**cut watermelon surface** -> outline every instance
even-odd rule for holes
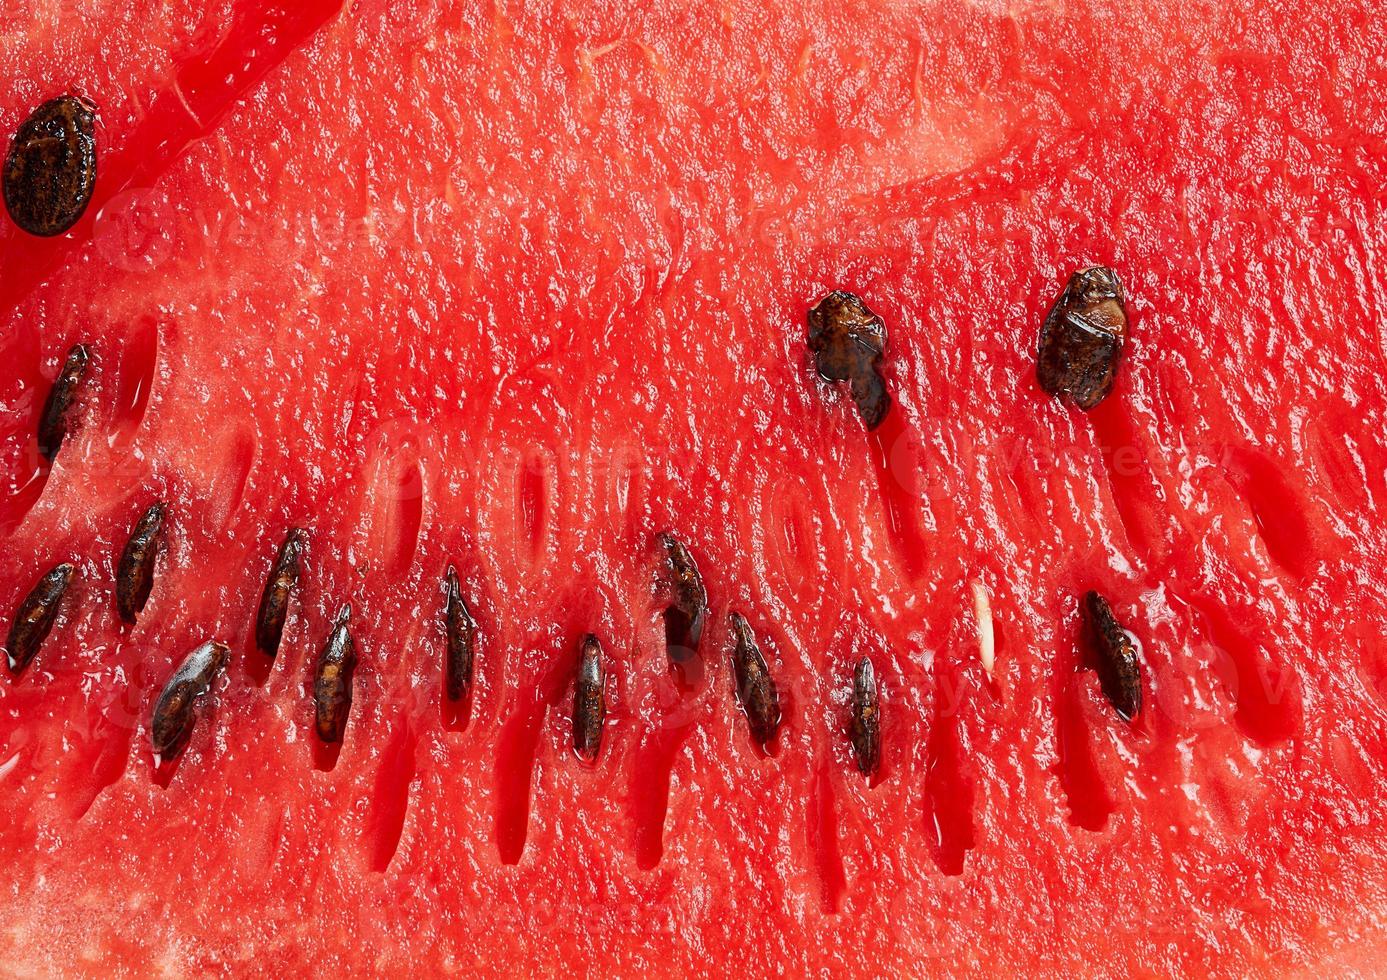
[[[7,906],[0,947],[5,973],[500,973],[1196,975],[1379,969],[1387,914],[1387,647],[1381,637],[1387,512],[1387,28],[1371,0],[1247,2],[575,3],[140,1],[30,4],[0,14],[0,124],[10,133],[42,101],[72,91],[99,107],[100,172],[88,214],[64,237],[0,229],[1,616],[60,561],[77,566],[56,625],[27,670],[0,678],[0,875]],[[1039,324],[1072,271],[1094,262],[1115,268],[1126,290],[1130,337],[1114,392],[1087,414],[1043,393],[1034,374]],[[806,340],[806,312],[833,289],[854,291],[886,323],[887,420],[868,434],[846,389],[818,378]],[[671,673],[657,576],[664,530],[689,545],[709,594],[696,671]],[[1098,589],[1140,646],[1145,709],[1128,725],[1104,698],[1085,640],[1081,601]],[[208,639],[231,648],[178,760],[155,767],[150,713],[173,670]],[[358,663],[339,755],[314,732],[314,665],[347,604]],[[732,613],[745,616],[779,690],[780,732],[762,751],[735,696]],[[116,616],[116,566],[137,519],[160,500],[167,510],[151,595],[132,627]],[[275,554],[292,526],[306,529],[306,554],[274,660],[255,648],[255,616]],[[445,574],[452,565],[477,626],[475,685],[461,708],[445,699]],[[574,755],[574,682],[587,633],[605,656],[606,722],[595,762]],[[51,383],[77,342],[92,356],[66,441],[50,467],[35,434]],[[881,768],[864,778],[848,738],[854,666],[867,656],[880,682]]]

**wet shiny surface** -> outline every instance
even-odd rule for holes
[[[1383,648],[1387,400],[1384,32],[1376,5],[1107,3],[656,4],[639,13],[581,2],[540,9],[434,0],[271,6],[136,1],[60,37],[57,18],[89,16],[70,4],[6,12],[5,129],[54,90],[75,84],[103,106],[103,159],[93,205],[68,238],[40,241],[0,227],[0,530],[0,612],[9,614],[46,568],[78,556],[71,611],[24,676],[0,684],[0,848],[5,886],[26,899],[0,936],[4,961],[44,973],[117,949],[146,971],[271,963],[329,969],[471,969],[483,935],[491,961],[558,972],[594,960],[647,971],[769,956],[792,972],[919,969],[1204,972],[1223,956],[1275,973],[1376,950],[1385,924],[1387,653]],[[1035,337],[1059,282],[1090,262],[1116,268],[1127,290],[1131,335],[1113,395],[1087,415],[1048,398],[1036,382]],[[889,324],[890,415],[869,437],[844,387],[820,382],[804,342],[807,308],[832,289],[850,289]],[[686,693],[671,680],[650,542],[669,528],[695,552],[710,604],[699,650],[718,673]],[[1141,630],[1148,728],[1118,723],[1081,656],[1081,594],[1091,588]],[[168,784],[153,779],[146,724],[177,658],[210,635],[233,649]],[[352,711],[335,767],[314,766],[311,684],[317,653],[345,601],[359,647]],[[784,712],[774,757],[758,754],[732,698],[728,609],[746,611],[775,669]],[[315,543],[269,676],[256,680],[253,627],[273,544],[290,525],[308,527]],[[454,564],[480,634],[466,729],[441,724],[441,576]],[[126,630],[112,613],[115,555],[151,499],[169,502],[168,541],[149,608]],[[577,642],[601,634],[612,678],[600,768],[574,764],[566,699]],[[37,415],[67,349],[91,343],[82,417],[50,469],[34,448]],[[852,666],[870,654],[882,692],[881,766],[874,783],[857,773],[848,740]],[[978,664],[972,582],[991,599],[996,682]],[[166,890],[193,869],[218,868],[214,887]]]

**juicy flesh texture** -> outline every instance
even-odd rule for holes
[[[4,127],[44,98],[73,87],[103,107],[102,207],[56,244],[0,231],[5,478],[0,608],[12,609],[46,568],[69,558],[81,567],[62,620],[26,675],[0,683],[0,844],[8,909],[0,949],[11,968],[408,968],[741,970],[1282,970],[1366,955],[1381,934],[1387,652],[1369,618],[1383,607],[1387,272],[1382,263],[1387,34],[1368,1],[1256,3],[653,3],[639,12],[606,3],[311,2],[289,15],[257,1],[138,3],[34,4],[3,14]],[[1044,397],[1034,380],[1033,347],[1042,315],[1069,272],[1087,261],[1114,265],[1128,289],[1132,337],[1115,394],[1088,416]],[[804,341],[804,311],[830,288],[854,289],[888,322],[892,419],[869,440],[845,394],[814,379]],[[668,678],[652,577],[655,533],[669,527],[695,550],[711,596],[705,684],[683,696]],[[1081,661],[1079,596],[1101,589],[1142,644],[1148,712],[1135,728],[1117,722]],[[175,770],[152,770],[148,711],[174,664],[208,637],[232,644],[232,660]],[[335,767],[314,755],[307,685],[321,642],[348,601],[359,655],[355,702]],[[746,613],[775,673],[786,715],[774,754],[758,754],[732,701],[727,613]],[[155,498],[169,502],[169,546],[139,625],[122,630],[113,611],[113,562],[134,519]],[[442,705],[442,573],[455,563],[480,629],[475,698],[465,725]],[[93,345],[87,405],[51,473],[38,468],[32,429],[60,358],[78,340]],[[253,650],[253,614],[275,549],[291,524],[310,529],[310,555],[272,668]],[[595,768],[574,759],[567,725],[578,640],[593,631],[610,657],[609,723]],[[855,773],[844,731],[853,664],[871,654],[882,684],[883,768],[874,786]],[[973,611],[979,582],[993,612],[995,683],[981,671]]]

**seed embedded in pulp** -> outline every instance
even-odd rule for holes
[[[255,633],[257,648],[272,659],[276,656],[280,645],[291,595],[300,575],[302,559],[307,547],[307,532],[301,528],[291,528],[280,547],[264,588],[257,615]]]
[[[127,623],[134,624],[138,615],[145,607],[153,586],[155,566],[159,549],[162,542],[165,507],[162,502],[156,502],[145,511],[137,522],[119,558],[116,576],[116,598],[118,614]]]
[[[173,759],[180,753],[197,720],[197,702],[208,690],[225,667],[229,654],[229,648],[221,643],[209,640],[190,652],[166,684],[155,705],[151,725],[151,740],[156,763]]]
[[[808,344],[815,357],[816,369],[824,379],[835,382],[848,381],[856,408],[869,431],[881,424],[892,404],[880,371],[880,364],[887,342],[885,323],[881,317],[872,312],[858,296],[848,291],[833,291],[808,312]]]
[[[11,671],[17,674],[23,671],[33,659],[48,636],[56,619],[62,599],[75,574],[75,565],[64,563],[53,568],[40,579],[18,608],[7,639],[8,664]]]
[[[575,684],[575,695],[572,722],[574,751],[583,761],[592,762],[596,760],[600,751],[603,728],[606,712],[605,689],[605,670],[602,663],[602,647],[596,636],[589,634],[582,641]]]
[[[65,233],[80,219],[91,201],[97,174],[96,111],[91,103],[73,96],[63,96],[49,101],[40,106],[19,126],[6,159],[3,176],[3,194],[6,206],[13,220],[21,229],[36,236],[49,237]]]
[[[879,768],[880,754],[880,715],[877,679],[872,661],[868,658],[864,658],[855,666],[850,737],[856,763],[860,772],[870,777]]]
[[[781,718],[778,692],[749,624],[741,614],[734,612],[729,617],[734,634],[733,669],[738,701],[747,719],[753,739],[763,747],[773,739],[777,732]]]
[[[69,350],[63,366],[51,389],[40,417],[38,429],[38,448],[43,457],[51,463],[57,455],[68,432],[68,414],[75,400],[89,361],[89,351],[85,345],[77,344]]]
[[[350,632],[351,605],[347,604],[342,610],[322,649],[316,668],[313,691],[315,714],[315,730],[322,743],[336,743],[341,741],[346,725],[352,702],[352,682],[357,660],[355,645]]]
[[[446,572],[445,651],[445,693],[448,700],[456,702],[466,698],[472,686],[477,626],[462,596],[459,580],[454,567],[450,565]]]
[[[1039,383],[1046,392],[1055,396],[1067,396],[1082,410],[1092,409],[1105,399],[1112,390],[1124,345],[1127,329],[1124,291],[1115,271],[1110,268],[1094,266],[1074,273],[1048,313],[1042,328],[1037,366]]]
[[[1135,645],[1130,636],[1118,622],[1107,600],[1094,590],[1085,595],[1085,605],[1097,655],[1097,665],[1101,689],[1122,719],[1129,722],[1140,714],[1142,706],[1142,684],[1140,664]]]
[[[662,532],[656,537],[662,552],[658,575],[657,587],[669,604],[663,613],[666,642],[666,651],[672,666],[680,669],[696,656],[707,613],[707,594],[696,563],[684,543],[669,532]]]

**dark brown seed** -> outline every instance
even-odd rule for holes
[[[132,624],[143,609],[152,590],[156,560],[161,542],[165,512],[163,503],[159,502],[150,506],[138,520],[124,548],[117,565],[116,586],[117,609],[121,619]]]
[[[845,291],[834,291],[808,312],[808,346],[815,356],[816,369],[828,381],[848,381],[856,408],[868,430],[875,429],[885,417],[892,403],[879,369],[887,338],[884,321],[869,309],[857,295]]]
[[[670,532],[657,535],[663,554],[659,569],[657,586],[663,596],[670,604],[663,613],[667,654],[672,664],[677,666],[684,665],[696,655],[707,613],[707,595],[698,568],[686,546]]]
[[[459,581],[455,569],[449,565],[446,576],[446,603],[445,626],[446,639],[445,692],[448,700],[456,702],[464,700],[470,691],[472,683],[477,626],[463,598]]]
[[[880,723],[878,689],[874,667],[870,658],[864,658],[855,666],[850,739],[858,768],[864,775],[871,776],[878,769],[880,757]]]
[[[589,762],[595,761],[599,755],[606,711],[605,692],[605,670],[602,664],[602,646],[595,635],[588,634],[582,641],[575,685],[575,696],[572,720],[574,752],[582,759]]]
[[[1076,272],[1058,297],[1044,322],[1039,346],[1038,375],[1042,389],[1054,396],[1066,395],[1081,409],[1090,410],[1105,399],[1112,389],[1125,341],[1127,326],[1124,292],[1115,271],[1105,267],[1091,267]]]
[[[357,661],[355,646],[350,633],[351,606],[346,604],[322,649],[316,670],[314,685],[315,729],[320,740],[325,743],[341,742],[352,702],[352,680]]]
[[[747,719],[752,736],[757,743],[764,746],[774,738],[779,726],[781,715],[777,689],[751,629],[744,617],[734,611],[729,618],[734,632],[733,669],[738,700]]]
[[[70,349],[63,366],[50,391],[40,418],[38,432],[38,450],[50,463],[55,459],[68,432],[67,417],[78,391],[81,381],[89,362],[89,351],[83,344],[77,344]]]
[[[1140,665],[1135,645],[1129,635],[1118,622],[1108,602],[1097,592],[1091,591],[1084,597],[1097,656],[1097,667],[1102,691],[1123,720],[1130,721],[1140,714],[1142,706],[1142,683]]]
[[[229,647],[210,640],[190,652],[166,684],[155,705],[151,726],[151,739],[156,762],[170,761],[180,753],[197,720],[197,700],[208,691],[225,666],[229,656]]]
[[[300,528],[291,528],[282,543],[265,585],[258,610],[255,633],[257,648],[271,658],[276,656],[280,645],[291,595],[300,575],[302,558],[307,546],[307,532]]]
[[[6,160],[3,178],[3,197],[11,217],[22,230],[37,236],[56,236],[68,231],[82,216],[91,200],[97,176],[96,115],[94,106],[79,97],[63,96],[42,104],[18,128]]]
[[[49,634],[56,619],[62,598],[75,575],[75,565],[64,563],[53,568],[41,578],[20,605],[8,635],[7,646],[9,669],[16,674],[22,672],[36,655]]]

